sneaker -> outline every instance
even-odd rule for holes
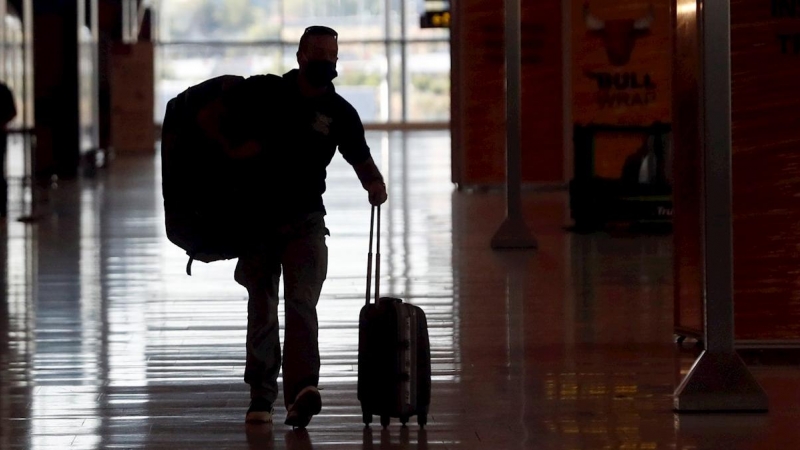
[[[317,387],[310,386],[303,389],[297,396],[294,402],[289,406],[285,424],[297,428],[305,428],[309,423],[313,415],[319,414],[321,410],[321,397]]]
[[[273,408],[272,404],[265,400],[260,398],[256,398],[251,400],[250,406],[246,415],[246,422],[251,423],[271,423],[272,421]]]

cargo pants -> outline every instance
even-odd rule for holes
[[[244,379],[250,386],[251,398],[263,398],[273,404],[279,394],[277,381],[282,362],[285,405],[290,405],[302,389],[309,386],[317,386],[319,381],[320,361],[318,341],[318,322],[316,310],[322,287],[327,275],[328,251],[325,239],[330,234],[325,226],[324,213],[313,213],[279,229],[276,241],[264,250],[253,255],[239,258],[234,275],[235,280],[247,289],[249,297],[248,304],[248,322],[246,344],[247,355]],[[285,324],[283,356],[280,342],[278,313],[280,276],[283,272]]]

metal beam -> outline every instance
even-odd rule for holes
[[[764,411],[768,409],[767,396],[736,352],[734,345],[733,258],[732,221],[732,159],[730,16],[730,2],[726,0],[698,0],[696,11],[701,35],[702,87],[702,119],[704,158],[704,239],[705,337],[706,349],[700,356],[676,391],[674,397],[674,409],[679,412],[709,412]]]
[[[521,4],[521,0],[505,0],[505,54],[506,76],[506,117],[507,121],[506,154],[506,173],[507,217],[492,239],[491,244],[492,249],[528,249],[537,247],[537,242],[526,225],[522,214],[521,195]]]

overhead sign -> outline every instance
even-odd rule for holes
[[[446,0],[418,0],[418,9],[420,17],[420,28],[450,28],[451,16],[450,2]]]
[[[451,14],[449,10],[441,10],[439,11],[427,11],[420,16],[420,28],[450,28]]]

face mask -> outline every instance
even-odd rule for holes
[[[333,62],[325,60],[313,60],[308,62],[306,69],[306,77],[310,84],[316,87],[323,87],[328,85],[332,80],[338,76],[338,74],[335,68],[336,64]]]

